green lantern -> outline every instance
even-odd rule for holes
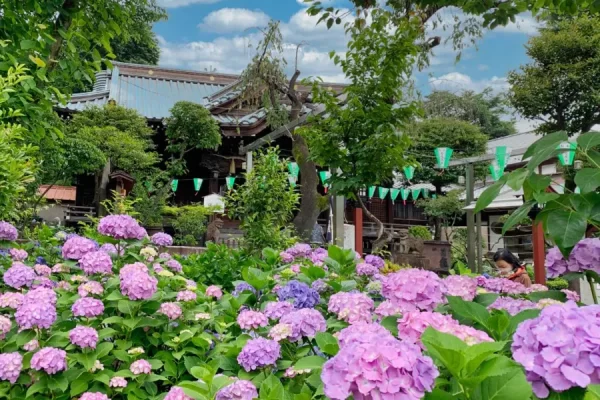
[[[368,188],[368,199],[370,200],[374,195],[375,191],[377,187],[376,186],[372,186]]]
[[[495,148],[496,152],[496,161],[499,168],[503,171],[506,167],[508,163],[512,149],[506,146],[498,146]],[[492,175],[493,177],[493,172]],[[501,173],[500,176],[502,175]],[[493,179],[496,180],[498,179]]]
[[[227,188],[230,192],[233,189],[236,178],[229,176],[231,177],[226,177],[226,182]]]
[[[200,191],[203,181],[202,179],[198,178],[193,178],[193,180],[194,188],[196,192]]]
[[[392,203],[395,203],[395,201],[400,193],[400,190],[398,189],[393,188],[391,189],[390,190],[390,197],[392,201]]]
[[[429,198],[429,190],[428,188],[424,188],[423,191],[423,197],[425,198]]]
[[[581,194],[581,189],[577,186],[574,191],[575,194]]]
[[[569,166],[573,165],[574,160],[577,146],[577,142],[562,142],[557,146],[557,150],[560,150],[558,157],[559,161],[562,166]]]
[[[434,151],[436,157],[437,163],[438,168],[443,169],[444,169],[448,168],[451,157],[453,153],[453,149],[446,147],[442,147],[440,148],[436,148]]]
[[[178,187],[178,181],[179,183],[178,179],[173,179],[171,183],[171,187],[173,192],[176,192]]]
[[[401,188],[400,191],[401,196],[403,200],[403,204],[406,205],[406,201],[408,198],[410,194],[410,190],[407,188]]]
[[[437,194],[435,193],[433,193],[432,196],[433,199],[437,199]]]
[[[413,201],[416,201],[418,199],[421,192],[421,189],[413,189],[412,192]]]
[[[331,177],[331,173],[328,171],[320,171],[319,174],[320,178],[325,190],[325,193],[327,193],[329,186],[329,185],[327,182],[327,180]]]
[[[408,166],[404,168],[404,174],[407,180],[411,181],[414,177],[415,167],[413,166]]]
[[[489,167],[492,179],[495,181],[499,180],[502,176],[504,172],[504,168],[500,167],[500,166],[497,161],[495,161],[491,163]]]
[[[383,200],[387,195],[390,189],[388,188],[379,187],[378,190],[379,197]]]
[[[288,169],[291,175],[295,178],[297,178],[300,170],[298,164],[295,162],[289,162],[288,165]]]
[[[291,174],[289,174],[288,177],[289,184],[293,187],[295,187],[297,183],[297,181],[296,177]]]

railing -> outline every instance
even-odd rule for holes
[[[81,221],[85,222],[90,221],[90,217],[96,217],[96,210],[94,207],[74,206],[68,206],[65,212],[65,220],[69,222],[81,222]]]

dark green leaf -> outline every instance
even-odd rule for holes
[[[487,328],[490,315],[485,306],[477,303],[465,301],[459,297],[452,296],[448,296],[447,299],[453,313],[460,316],[468,319],[474,321],[479,324],[483,327]]]
[[[498,196],[501,190],[504,186],[508,175],[503,175],[498,181],[488,187],[480,196],[477,200],[476,206],[474,212],[476,213],[481,211],[485,209],[488,205],[492,203],[494,199]]]
[[[261,383],[260,388],[260,400],[280,400],[284,399],[284,389],[282,384],[280,380],[276,376],[271,374]]]
[[[87,380],[83,380],[79,379],[71,383],[70,393],[71,397],[76,397],[80,394],[86,391],[88,387],[88,383]]]
[[[591,150],[595,147],[600,146],[600,134],[597,132],[589,132],[579,136],[577,139],[577,143],[580,150],[585,151]]]
[[[307,356],[297,361],[294,367],[296,370],[311,369],[309,370],[317,369],[321,369],[322,365],[325,363],[326,359],[316,356]]]
[[[529,200],[522,205],[510,214],[509,218],[504,222],[502,232],[503,235],[511,228],[521,221],[523,218],[527,217],[532,207],[537,203],[533,200]]]
[[[492,376],[484,379],[474,392],[472,396],[473,400],[503,400],[530,399],[532,395],[532,389],[530,384],[528,383],[522,370],[518,369],[510,369],[508,373],[500,376]]]
[[[394,337],[398,337],[398,317],[396,316],[387,316],[381,321],[381,325],[387,329]]]
[[[512,189],[516,191],[522,188],[523,183],[529,174],[528,170],[524,168],[520,168],[511,172],[508,176],[507,181],[507,185]]]
[[[561,251],[567,258],[571,248],[576,244],[584,237],[587,227],[587,220],[580,214],[570,210],[556,210],[548,215],[546,223],[548,232],[550,236],[561,250]]]
[[[426,349],[433,359],[442,364],[455,376],[460,376],[460,372],[464,367],[466,363],[465,350],[467,349],[467,345],[455,336],[440,332],[430,327],[428,327],[422,335],[421,340]]]
[[[509,331],[511,333],[515,332],[519,324],[524,321],[530,319],[536,318],[542,310],[534,309],[529,309],[520,312],[516,315],[511,317]]]
[[[529,147],[525,153],[523,154],[522,159],[526,159],[532,157],[534,154],[548,149],[555,150],[558,145],[562,142],[568,140],[568,136],[565,132],[561,131],[560,132],[556,132],[547,135],[538,140],[531,145]]]
[[[486,307],[493,303],[499,296],[498,294],[492,293],[482,293],[484,294],[479,294],[475,297],[474,302],[481,304]]]
[[[586,193],[595,191],[600,185],[600,169],[596,168],[585,168],[579,171],[578,171],[575,177],[575,182],[580,189],[582,193]]]
[[[315,337],[317,344],[322,352],[328,355],[334,356],[338,353],[339,349],[338,341],[334,336],[329,333],[325,332],[318,332]]]

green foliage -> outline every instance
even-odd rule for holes
[[[33,181],[36,165],[33,156],[35,149],[30,145],[25,144],[23,139],[24,131],[20,125],[2,124],[0,119],[0,220],[12,220],[18,218],[15,214],[20,197],[25,193],[27,184]]]
[[[170,111],[171,115],[166,121],[166,135],[168,142],[167,151],[178,157],[171,161],[169,169],[175,176],[184,174],[186,171],[185,155],[195,149],[211,149],[215,150],[221,145],[221,133],[219,125],[214,119],[209,111],[202,105],[186,101],[181,101],[176,103]]]
[[[411,226],[408,231],[409,236],[416,238],[419,238],[425,240],[431,240],[432,236],[430,231],[427,227],[423,226]]]
[[[427,399],[436,399],[480,400],[497,398],[502,399],[529,399],[532,395],[532,389],[526,378],[522,368],[514,361],[502,353],[507,343],[503,342],[485,342],[470,346],[454,336],[437,331],[429,326],[420,338],[429,354],[441,368],[441,378],[434,391],[427,395]]]
[[[459,94],[454,93],[447,91],[435,91],[428,95],[423,103],[426,117],[429,118],[446,118],[455,119],[467,122],[480,127],[482,133],[486,135],[490,139],[502,137],[516,133],[515,120],[505,121],[501,119],[508,112],[506,99],[504,94],[494,94],[489,88],[480,93],[476,93],[472,91],[465,91]]]
[[[186,205],[188,206],[179,207],[176,218],[173,222],[173,227],[176,233],[175,238],[175,243],[179,245],[185,245],[192,246],[197,245],[202,236],[206,231],[208,218],[214,211],[201,205]]]
[[[138,200],[127,196],[125,196],[113,190],[110,198],[102,202],[103,207],[106,209],[109,214],[116,215],[121,215],[126,214],[136,218],[140,215],[136,211],[135,207]]]
[[[343,107],[334,95],[314,84],[315,102],[326,104],[327,118],[320,118],[302,131],[308,140],[313,158],[321,165],[328,165],[333,172],[330,183],[333,192],[353,198],[359,190],[367,186],[385,184],[391,180],[394,172],[406,165],[406,150],[409,144],[408,136],[400,134],[406,122],[416,115],[419,107],[404,94],[410,72],[418,50],[414,42],[419,33],[415,24],[396,19],[393,15],[385,11],[377,11],[372,14],[373,23],[363,29],[349,28],[350,41],[345,59],[332,53],[333,61],[339,65],[349,81],[349,85],[345,89],[346,103]],[[390,24],[399,24],[398,29],[392,32],[387,29]]]
[[[563,18],[556,21],[551,21],[544,27],[540,29],[540,34],[530,39],[526,50],[532,62],[509,74],[508,79],[510,86],[510,100],[515,110],[525,117],[531,119],[538,119],[541,123],[537,130],[544,133],[559,131],[565,131],[570,135],[580,132],[587,132],[596,124],[600,122],[600,98],[596,95],[600,87],[600,37],[597,33],[600,28],[600,20],[598,16],[581,15],[573,18]]]
[[[516,225],[531,225],[532,221],[530,217],[526,216],[517,221]],[[498,220],[498,222],[502,222],[503,223],[509,220],[509,219],[513,213],[508,213],[506,214],[501,216]]]
[[[441,240],[441,227],[453,227],[458,220],[465,214],[464,207],[464,201],[460,199],[461,190],[453,190],[444,195],[440,195],[435,198],[420,199],[417,203],[418,206],[423,209],[423,213],[431,219],[433,220],[435,229],[434,236],[437,240]]]
[[[381,273],[385,275],[396,272],[402,269],[408,269],[412,268],[412,266],[408,264],[396,264],[386,259],[384,268],[382,268]]]
[[[436,187],[438,194],[441,194],[441,188],[457,181],[459,176],[465,176],[465,166],[449,168],[441,173],[436,166],[436,161],[433,150],[438,147],[449,147],[454,149],[453,158],[461,158],[485,154],[488,137],[481,132],[480,128],[467,122],[445,118],[435,118],[414,123],[409,129],[409,134],[413,142],[410,152],[420,165],[415,169],[414,182],[428,182]],[[485,166],[480,166],[480,174],[485,172]]]
[[[235,249],[231,249],[224,245],[219,245],[209,242],[205,251],[199,254],[193,254],[186,258],[181,259],[182,265],[187,276],[195,280],[203,280],[227,289],[233,289],[233,282],[241,280],[241,270],[246,267],[257,264],[257,260],[244,251]]]
[[[299,195],[289,184],[287,177],[287,161],[279,159],[279,148],[270,148],[258,154],[253,170],[246,174],[244,183],[229,193],[226,199],[226,207],[230,217],[241,220],[241,228],[244,232],[244,245],[250,252],[259,253],[264,247],[279,248],[285,248],[290,243],[291,235],[288,227],[299,200]]]
[[[567,280],[560,278],[557,278],[553,279],[549,279],[546,283],[546,287],[547,285],[550,290],[557,290],[568,289],[569,284]]]
[[[140,222],[145,226],[162,226],[163,222],[163,211],[167,205],[167,201],[171,194],[171,189],[169,184],[158,178],[156,179],[149,178],[144,182],[136,182],[131,193],[136,200],[134,207],[139,216]],[[149,190],[146,183],[151,185],[152,190]]]

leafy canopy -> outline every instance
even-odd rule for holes
[[[513,107],[524,117],[541,121],[538,131],[545,133],[565,131],[570,135],[580,132],[587,132],[596,124],[600,123],[600,98],[598,94],[600,87],[600,17],[583,15],[576,17],[552,22],[540,30],[540,34],[530,39],[527,46],[527,53],[533,61],[516,71],[511,72],[508,77],[511,88],[509,98]]]

